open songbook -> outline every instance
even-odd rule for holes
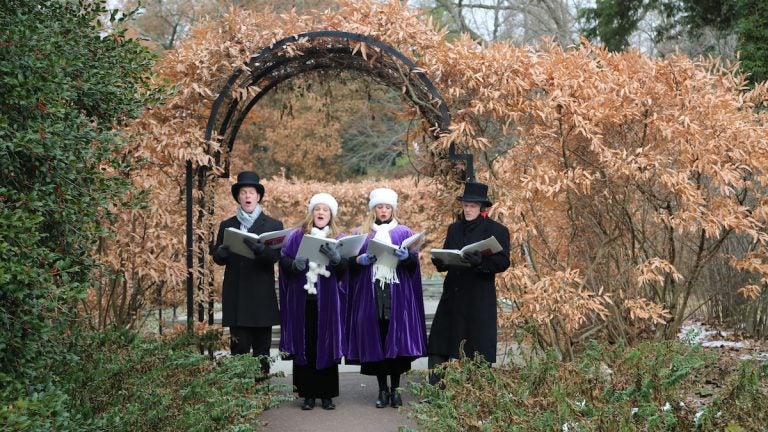
[[[223,244],[229,246],[231,251],[248,258],[254,258],[253,252],[243,241],[244,238],[250,238],[254,239],[268,247],[275,249],[280,249],[284,245],[292,231],[297,228],[292,228],[276,231],[266,232],[261,234],[257,234],[244,231],[235,228],[229,227],[224,232]]]
[[[322,265],[329,265],[329,258],[320,251],[321,246],[328,243],[335,244],[342,258],[347,258],[358,255],[359,252],[366,239],[367,235],[356,235],[344,237],[338,239],[318,237],[306,234],[303,237],[296,255],[297,258],[305,258]]]
[[[401,245],[394,245],[382,242],[372,238],[368,244],[367,253],[374,255],[377,259],[376,264],[393,268],[397,268],[398,260],[393,252],[401,246],[407,248],[411,251],[418,249],[423,241],[426,231],[422,231],[411,236],[404,240]]]
[[[431,253],[433,257],[441,259],[448,265],[469,266],[469,264],[463,258],[464,254],[473,251],[479,251],[482,255],[487,256],[502,251],[502,247],[494,236],[492,236],[484,240],[464,246],[461,250],[451,249],[431,249]]]

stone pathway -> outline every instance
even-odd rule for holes
[[[412,396],[406,389],[402,394],[404,406],[398,409],[389,407],[379,409],[374,406],[378,389],[375,377],[364,376],[355,371],[350,371],[351,366],[341,366],[348,371],[340,372],[340,396],[334,399],[336,410],[327,411],[322,409],[318,400],[316,409],[309,411],[301,411],[300,401],[295,399],[284,403],[278,408],[265,411],[260,417],[260,430],[271,432],[353,432],[363,431],[370,432],[395,432],[409,430],[418,430],[415,422],[408,417],[408,404],[414,401]],[[273,384],[282,384],[290,388],[292,381],[292,376],[273,378]],[[423,380],[418,371],[412,371],[408,376],[404,376],[402,382],[403,387],[410,380]]]
[[[411,371],[401,379],[403,407],[397,409],[389,407],[379,409],[374,406],[378,393],[378,385],[375,377],[360,375],[360,365],[340,365],[340,397],[333,399],[337,409],[328,411],[322,409],[318,399],[316,409],[309,411],[301,411],[299,399],[285,402],[278,408],[265,411],[259,418],[261,425],[260,430],[271,432],[356,432],[360,431],[373,432],[396,432],[410,430],[418,430],[415,422],[408,417],[409,403],[414,401],[413,397],[407,390],[407,382],[423,381],[427,371],[427,359],[423,357],[413,362]],[[272,382],[283,386],[288,389],[292,389],[292,361],[277,360],[272,366],[271,371],[284,373],[285,377],[273,378]],[[429,324],[436,308],[437,300],[427,299],[424,304]],[[278,358],[278,340],[274,339],[271,354],[272,358]],[[296,398],[295,393],[287,393],[289,397]]]
[[[420,358],[412,363],[412,370],[401,379],[403,407],[397,409],[389,407],[377,409],[375,403],[378,393],[376,378],[359,374],[360,366],[340,365],[340,397],[333,399],[337,409],[328,411],[322,409],[318,399],[316,409],[309,411],[302,411],[296,394],[291,392],[292,384],[292,362],[280,360],[273,364],[271,369],[273,373],[282,372],[285,376],[272,379],[272,384],[285,388],[286,396],[293,399],[283,403],[277,408],[265,411],[259,418],[259,430],[270,432],[356,432],[360,431],[373,432],[399,432],[411,430],[418,431],[416,423],[408,417],[410,403],[415,402],[412,395],[407,390],[407,383],[423,381],[427,371],[427,358]],[[428,330],[435,311],[443,283],[438,280],[425,280],[425,309]],[[273,348],[270,353],[273,358],[278,358],[279,327],[275,325],[273,335]],[[218,309],[214,321],[220,323],[221,313]],[[178,317],[180,321],[185,322],[186,317]],[[222,351],[215,355],[229,355]]]

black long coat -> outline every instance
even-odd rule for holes
[[[280,319],[275,284],[274,264],[278,261],[280,250],[267,248],[262,255],[252,259],[231,252],[228,258],[223,262],[216,263],[225,266],[222,294],[222,325],[226,327],[270,327],[279,323]],[[283,229],[283,223],[266,215],[262,212],[248,231],[259,234]],[[229,227],[240,228],[240,222],[234,216],[220,223],[214,250],[223,243],[224,230]]]
[[[428,354],[460,359],[459,350],[461,342],[465,339],[464,352],[468,357],[474,356],[474,352],[481,353],[489,363],[496,361],[497,330],[497,308],[495,284],[495,274],[502,272],[510,266],[509,251],[509,230],[498,222],[481,216],[470,222],[462,220],[454,223],[449,226],[443,249],[460,249],[465,246],[494,236],[502,247],[502,251],[483,258],[480,267],[448,267],[442,293],[432,324],[427,348]],[[446,271],[444,267],[437,271]]]

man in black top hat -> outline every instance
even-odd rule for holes
[[[230,328],[230,349],[232,354],[246,354],[252,351],[254,356],[262,356],[261,367],[264,377],[269,373],[269,356],[271,344],[272,326],[279,323],[279,313],[275,285],[274,264],[279,260],[279,250],[266,247],[262,244],[251,239],[245,239],[244,243],[254,252],[254,258],[248,258],[231,252],[228,246],[222,244],[225,230],[230,227],[258,234],[284,229],[282,222],[266,215],[263,211],[260,204],[265,192],[258,175],[254,172],[244,171],[239,174],[236,182],[231,188],[231,193],[238,205],[235,215],[221,222],[214,248],[213,259],[217,264],[225,266],[222,294],[222,325]]]
[[[463,210],[459,220],[449,226],[443,248],[458,250],[465,246],[494,236],[501,246],[503,251],[487,256],[477,253],[467,253],[463,258],[468,266],[446,265],[445,261],[432,257],[433,263],[440,272],[447,271],[442,292],[432,324],[427,347],[429,369],[433,370],[436,365],[451,359],[458,359],[463,354],[471,358],[477,353],[490,363],[496,362],[497,326],[497,309],[495,283],[495,275],[506,270],[510,266],[509,249],[509,231],[505,226],[488,218],[485,210],[493,205],[487,196],[488,186],[481,183],[467,182],[462,196],[456,197],[462,204]],[[429,377],[433,384],[438,380],[434,374]],[[463,341],[463,352],[459,352]]]

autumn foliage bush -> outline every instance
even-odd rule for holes
[[[511,306],[499,321],[510,332],[522,329],[540,347],[554,347],[566,357],[580,340],[600,336],[614,340],[674,336],[687,315],[703,300],[703,274],[714,265],[728,265],[747,277],[734,289],[749,297],[760,297],[766,273],[766,166],[765,83],[749,88],[733,66],[710,59],[692,59],[677,55],[655,60],[637,52],[611,53],[587,42],[568,48],[544,41],[540,45],[520,47],[501,42],[480,45],[466,37],[450,40],[425,17],[401,2],[341,1],[336,9],[310,14],[235,11],[196,26],[188,40],[162,58],[157,75],[176,89],[164,106],[150,111],[133,126],[141,135],[126,152],[149,162],[130,173],[137,187],[152,188],[148,208],[124,211],[113,227],[120,239],[102,248],[100,257],[122,277],[125,293],[141,293],[137,310],[147,306],[159,286],[164,287],[164,303],[179,302],[183,296],[184,260],[184,165],[209,168],[207,181],[195,184],[196,294],[205,299],[214,288],[208,247],[218,221],[233,211],[227,181],[216,180],[221,171],[213,161],[218,142],[205,142],[203,133],[211,105],[227,77],[263,47],[293,34],[331,28],[368,35],[407,53],[432,80],[450,107],[452,129],[433,141],[427,124],[417,131],[425,145],[412,150],[419,172],[411,179],[326,184],[283,178],[267,179],[266,209],[290,225],[300,217],[309,194],[323,189],[340,197],[344,226],[354,226],[370,187],[388,184],[400,192],[404,220],[415,230],[428,229],[431,247],[440,243],[461,186],[445,168],[448,162],[433,158],[451,143],[476,155],[477,178],[490,185],[495,204],[490,213],[510,229],[515,247],[513,266],[498,279],[498,295]],[[236,168],[252,168],[249,152],[236,149],[223,155]],[[97,289],[88,302],[92,308],[107,308]],[[745,240],[741,248],[722,248],[734,237]],[[357,49],[375,63],[375,49]],[[248,91],[237,88],[236,97],[248,101]]]

